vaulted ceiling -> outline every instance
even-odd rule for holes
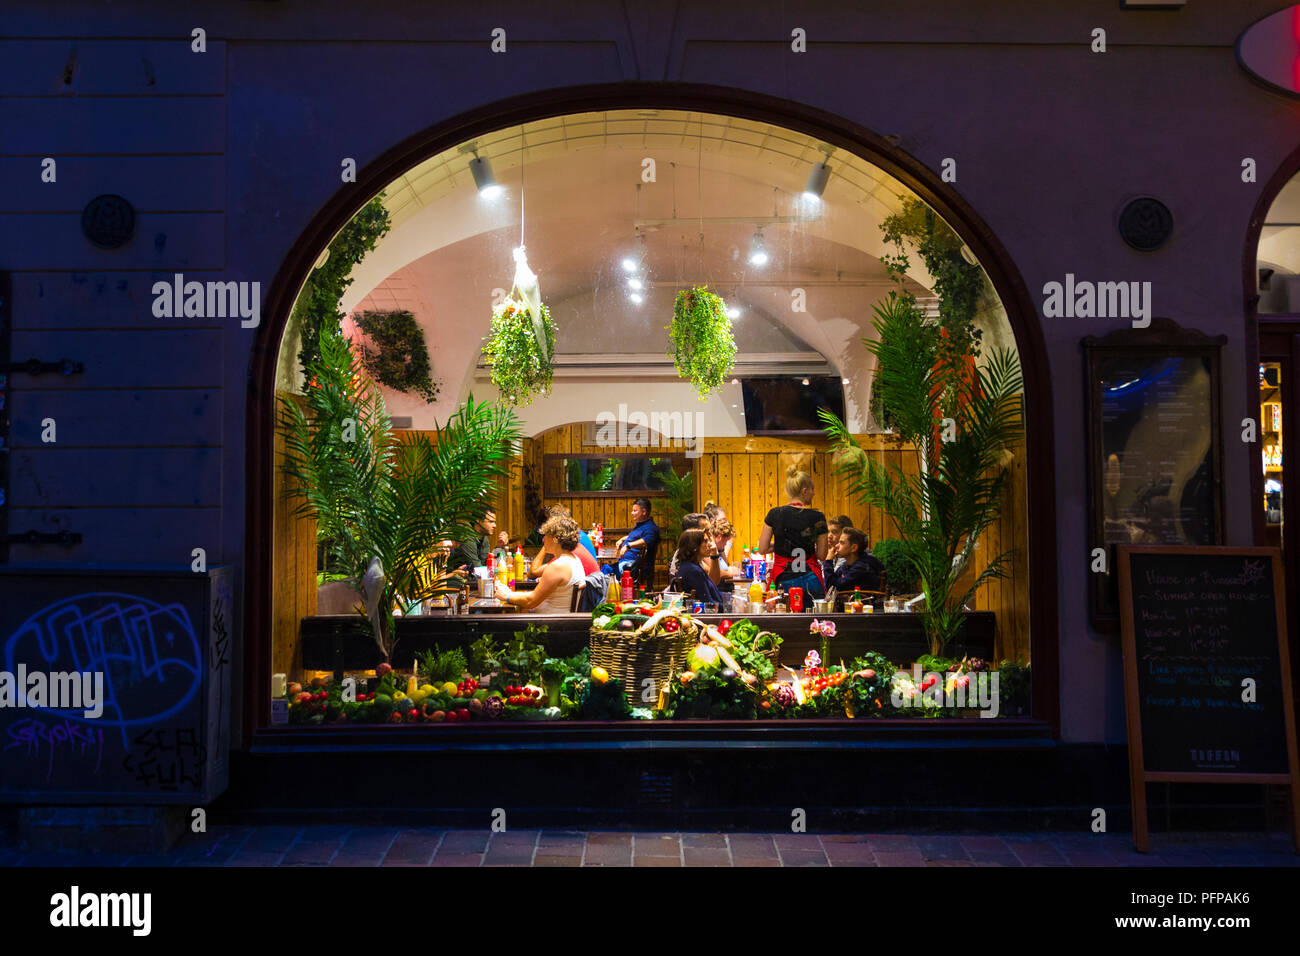
[[[522,243],[558,327],[556,393],[524,410],[529,430],[586,417],[603,384],[653,380],[660,399],[675,402],[666,331],[675,293],[688,285],[706,284],[741,311],[733,322],[739,350],[738,373],[834,374],[845,378],[846,412],[863,429],[871,362],[861,340],[871,334],[872,308],[892,287],[881,265],[880,221],[899,208],[908,190],[879,168],[800,133],[753,121],[686,112],[631,110],[559,117],[505,130],[432,157],[396,180],[383,194],[393,228],[353,271],[343,310],[410,309],[423,327],[443,393],[434,405],[386,393],[392,413],[413,415],[416,427],[447,415],[467,392],[492,396],[478,351],[489,326],[493,297],[513,284],[513,249]],[[636,234],[643,235],[648,284],[641,304],[630,301],[620,261],[634,247]],[[474,155],[487,158],[505,193],[493,202],[480,198],[468,168]],[[723,391],[710,408],[721,434],[745,431],[735,412],[736,396]],[[825,160],[833,169],[820,204],[800,197],[811,168]],[[749,264],[750,243],[759,227],[771,260],[762,268]],[[925,297],[930,279],[914,261],[908,287]]]

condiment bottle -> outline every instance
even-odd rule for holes
[[[624,603],[632,603],[633,599],[633,582],[630,574],[630,570],[624,570],[622,576],[620,584],[621,586],[621,601]]]

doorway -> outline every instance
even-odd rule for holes
[[[1300,564],[1300,462],[1295,451],[1300,440],[1300,380],[1300,316],[1261,317],[1259,343],[1260,449],[1258,466],[1263,476],[1263,495],[1255,505],[1263,514],[1264,544],[1282,550],[1287,595],[1297,595],[1300,582],[1297,569]],[[1290,649],[1294,679],[1300,684],[1300,662],[1296,661],[1300,630],[1295,603],[1293,599],[1287,609]]]

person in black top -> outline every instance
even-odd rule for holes
[[[760,537],[758,549],[760,554],[775,553],[772,571],[773,585],[784,588],[794,586],[803,587],[809,596],[820,599],[825,593],[821,561],[826,557],[828,530],[824,513],[810,507],[814,492],[813,482],[809,475],[792,466],[787,471],[786,489],[790,503],[768,511]]]
[[[826,576],[827,588],[834,588],[841,594],[851,593],[855,588],[872,591],[880,591],[881,573],[884,569],[883,563],[867,551],[867,537],[860,529],[849,527],[842,529],[836,555],[846,561],[840,571],[829,570]],[[827,560],[826,565],[832,564]]]
[[[713,537],[706,529],[693,529],[682,532],[676,553],[677,571],[669,588],[683,592],[694,592],[694,600],[721,605],[723,597],[703,565],[717,552]]]

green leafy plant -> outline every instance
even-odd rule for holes
[[[999,678],[999,691],[1000,712],[1001,716],[1021,716],[1029,714],[1031,710],[1031,665],[1005,660],[998,666]]]
[[[703,286],[677,292],[672,321],[668,328],[670,340],[669,355],[673,357],[679,375],[694,384],[701,401],[721,386],[734,367],[737,350],[731,323],[721,298]]]
[[[480,676],[485,675],[497,669],[502,649],[500,645],[491,634],[485,634],[470,644],[468,660],[473,674]]]
[[[662,713],[664,719],[689,719],[694,718],[717,719],[754,718],[757,710],[757,693],[738,676],[723,677],[720,669],[698,672],[687,684],[677,680],[672,683],[667,704]]]
[[[431,436],[420,432],[403,441],[395,437],[382,398],[336,326],[320,332],[320,358],[310,364],[304,407],[286,399],[281,400],[281,425],[286,433],[283,471],[290,477],[288,495],[298,500],[296,511],[315,516],[338,564],[360,584],[375,640],[385,658],[390,654],[393,610],[400,605],[406,614],[421,601],[459,588],[459,579],[445,571],[448,557],[440,542],[470,538],[485,499],[493,492],[520,437],[518,422],[510,409],[469,399]],[[379,576],[371,569],[377,558]]]
[[[917,466],[911,475],[869,457],[858,445],[843,422],[825,408],[818,411],[838,460],[834,470],[846,479],[851,497],[882,510],[893,520],[900,534],[899,552],[913,568],[925,597],[925,623],[932,651],[939,654],[964,623],[963,607],[984,582],[1003,575],[1010,550],[993,556],[964,591],[957,586],[983,532],[999,517],[1007,473],[1003,457],[1020,441],[1023,430],[1023,384],[1018,359],[1011,350],[997,349],[977,364],[976,340],[958,327],[927,324],[910,293],[894,291],[874,308],[877,337],[863,342],[876,359],[875,384],[881,404],[901,438],[910,445]],[[907,261],[900,247],[899,257],[884,260],[896,278],[901,276]]]
[[[310,274],[293,307],[292,318],[301,335],[299,361],[304,374],[310,376],[309,366],[320,360],[319,340],[322,330],[338,327],[344,316],[339,309],[340,300],[351,282],[350,272],[390,229],[390,217],[383,203],[384,194],[381,192],[354,215],[329,244],[327,259]]]
[[[426,403],[433,403],[437,398],[440,387],[432,381],[429,356],[424,334],[413,313],[407,310],[367,311],[354,314],[353,320],[365,337],[358,344],[361,362],[376,381],[401,392],[418,394]]]
[[[670,470],[662,475],[663,488],[666,497],[659,502],[658,514],[652,515],[663,536],[664,546],[675,548],[676,536],[681,526],[681,520],[685,515],[694,511],[694,474],[691,470],[680,476]]]
[[[436,648],[429,649],[418,655],[420,663],[421,678],[432,684],[440,684],[446,682],[458,682],[467,669],[468,665],[464,651],[457,647],[446,651],[441,651]]]
[[[556,327],[546,306],[541,305],[541,319],[547,346],[545,355],[538,343],[530,310],[521,298],[511,296],[494,309],[489,337],[482,350],[491,371],[490,377],[503,399],[516,406],[528,406],[537,394],[550,395],[554,369],[550,358],[554,352]]]
[[[877,541],[871,548],[871,552],[883,565],[887,576],[890,589],[896,594],[908,594],[917,590],[918,580],[915,570],[907,559],[903,543],[897,539],[888,538]]]

